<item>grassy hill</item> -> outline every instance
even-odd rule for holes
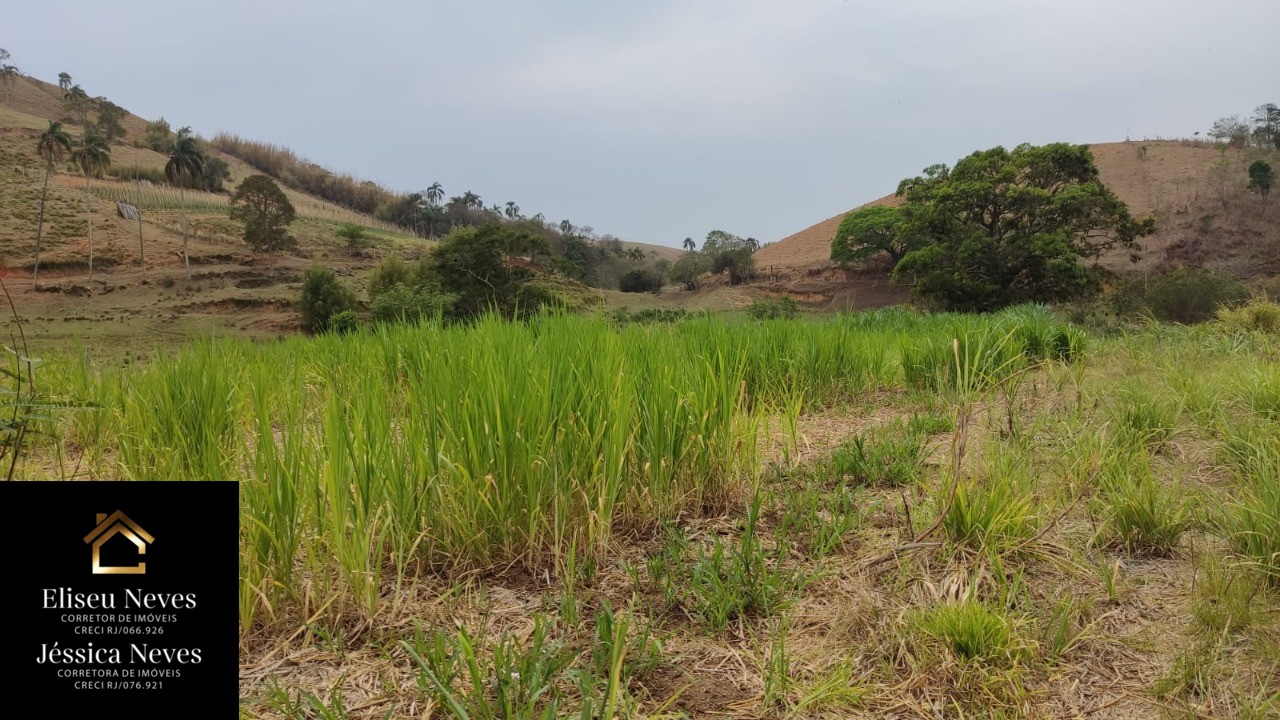
[[[1208,266],[1242,278],[1280,273],[1280,225],[1264,216],[1258,200],[1245,191],[1246,167],[1256,154],[1276,155],[1255,150],[1231,149],[1200,141],[1135,141],[1090,145],[1103,182],[1139,216],[1155,216],[1158,234],[1143,241],[1144,255],[1135,266],[1124,253],[1104,258],[1102,264],[1116,270],[1156,271],[1181,265]],[[789,274],[831,267],[830,244],[846,211],[766,246],[756,255],[758,266]],[[898,203],[893,194],[859,207]],[[1219,165],[1227,170],[1225,182],[1219,174]]]

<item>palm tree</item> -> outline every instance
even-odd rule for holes
[[[644,260],[646,256],[645,252],[638,247],[633,247],[625,252],[626,257],[627,257],[634,262],[639,262]]]
[[[185,187],[187,183],[193,183],[202,176],[204,164],[204,155],[200,150],[189,125],[179,130],[164,170],[167,180],[179,187],[182,213],[183,257],[187,277],[190,278],[190,264],[189,260],[187,216],[185,202]]]
[[[696,250],[696,244],[691,237],[686,237],[683,242],[683,246],[686,251],[692,252]]]
[[[93,258],[92,221],[90,191],[90,175],[97,176],[111,164],[111,151],[106,139],[95,131],[88,131],[80,144],[71,154],[71,160],[82,169],[85,180],[85,204],[88,223],[88,273],[91,280],[93,271]]]
[[[91,99],[83,88],[76,84],[64,93],[64,101],[68,108],[75,113],[79,117],[81,124],[87,126],[87,114],[91,103]]]
[[[574,225],[567,219],[560,221],[559,228],[562,234],[567,237],[574,234]]]
[[[33,272],[33,285],[38,288],[38,276],[42,238],[42,234],[49,179],[55,162],[60,162],[66,153],[70,151],[72,140],[63,128],[61,123],[56,121],[50,121],[47,129],[39,138],[37,149],[40,156],[46,160],[46,170],[40,206],[35,261]]]
[[[520,216],[520,207],[513,201],[507,201],[505,208],[505,214],[508,219],[513,220]]]
[[[442,184],[437,181],[427,188],[424,194],[428,200],[432,205],[438,205],[441,200],[445,197],[445,193]]]
[[[7,103],[11,98],[12,89],[18,78],[22,76],[19,68],[13,65],[8,64],[0,65],[0,83],[5,87],[5,102]]]
[[[471,191],[466,191],[461,198],[462,204],[466,207],[483,208],[483,203],[481,197],[477,194]]]
[[[759,242],[753,237],[749,237],[746,241],[746,245],[750,253],[754,253],[759,250],[760,246]]]
[[[58,77],[59,81],[59,86],[64,94],[72,88],[72,78],[69,73],[64,71],[59,73]]]

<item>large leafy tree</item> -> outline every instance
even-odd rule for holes
[[[82,170],[85,181],[85,205],[88,227],[87,237],[88,247],[88,275],[92,278],[94,261],[93,238],[92,205],[90,191],[90,178],[100,176],[104,170],[110,166],[111,158],[110,145],[104,136],[91,130],[86,132],[81,142],[71,153],[71,161]]]
[[[526,233],[519,233],[497,223],[479,227],[455,229],[435,248],[429,261],[442,291],[457,298],[450,310],[452,316],[459,319],[475,317],[491,309],[505,316],[530,313],[547,299],[527,288],[534,274],[516,262],[517,258],[544,244],[542,239]]]
[[[179,130],[176,138],[173,142],[169,156],[164,169],[165,174],[169,181],[179,187],[182,218],[183,250],[183,259],[187,277],[190,278],[189,239],[185,198],[185,188],[202,177],[205,162],[205,158],[199,147],[190,127],[184,127]]]
[[[703,252],[689,251],[680,257],[673,265],[670,271],[671,279],[681,284],[686,290],[693,291],[699,289],[701,282],[701,277],[712,270],[712,262]]]
[[[745,239],[722,230],[711,230],[703,243],[702,251],[712,262],[712,272],[717,274],[728,271],[731,284],[736,285],[744,282],[754,275],[755,267],[753,252],[757,245],[753,239]]]
[[[900,208],[885,206],[874,206],[853,211],[843,219],[832,242],[831,259],[846,267],[855,263],[866,261],[882,253],[887,254],[894,267],[907,253],[921,246],[920,238],[904,220]]]
[[[55,163],[61,161],[71,149],[72,140],[59,121],[50,121],[47,129],[43,132],[38,141],[37,148],[39,154],[45,161],[45,177],[41,196],[33,275],[33,284],[38,288],[38,277],[42,240],[42,236],[49,179]]]
[[[1136,252],[1138,239],[1155,231],[1153,219],[1133,220],[1126,205],[1102,184],[1088,146],[1059,143],[1038,147],[1025,144],[1009,151],[1002,147],[976,152],[958,162],[953,170],[940,165],[929,168],[924,176],[904,180],[899,187],[904,231],[920,238],[922,246],[907,253],[894,269],[897,276],[914,278],[916,293],[952,310],[989,310],[1023,302],[1061,301],[1077,297],[1096,287],[1095,277],[1081,261],[1095,258],[1117,246]]]
[[[272,253],[282,251],[296,245],[296,241],[288,232],[288,226],[296,219],[296,211],[286,195],[271,178],[264,175],[253,175],[241,182],[232,196],[230,203],[230,218],[244,224],[244,239],[255,251]]]

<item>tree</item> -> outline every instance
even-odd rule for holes
[[[445,197],[445,193],[442,184],[437,181],[427,188],[423,193],[431,205],[438,206],[441,200]]]
[[[100,96],[94,100],[97,110],[97,130],[109,145],[126,135],[121,121],[128,115],[128,111],[112,102],[105,97]]]
[[[682,284],[687,291],[694,291],[700,288],[701,277],[712,270],[712,262],[705,254],[695,251],[689,251],[680,257],[671,268],[670,275],[671,279]]]
[[[1243,145],[1250,132],[1250,125],[1238,115],[1221,118],[1214,122],[1208,133],[1209,136],[1220,141],[1225,141],[1233,145]]]
[[[253,175],[242,181],[233,194],[230,203],[230,218],[244,224],[244,239],[256,252],[275,253],[296,246],[296,241],[288,232],[288,226],[296,219],[296,211],[287,197],[271,178],[264,175]]]
[[[93,100],[81,86],[75,85],[64,93],[64,103],[70,112],[72,112],[79,121],[82,126],[88,127],[88,114],[93,106]]]
[[[1134,220],[1123,202],[1102,184],[1088,146],[1059,143],[1039,147],[1023,144],[1011,152],[1001,147],[973,153],[949,170],[944,166],[929,167],[925,176],[904,180],[898,188],[907,232],[919,235],[922,246],[907,253],[895,268],[895,277],[915,277],[915,292],[949,309],[984,311],[1018,303],[1071,300],[1096,287],[1094,275],[1080,263],[1117,246],[1136,251],[1138,238],[1154,232],[1154,220]]]
[[[646,257],[645,251],[638,247],[632,247],[624,252],[627,258],[633,262],[642,262]]]
[[[304,276],[299,304],[299,309],[304,329],[312,333],[320,333],[330,330],[334,318],[355,308],[356,302],[355,294],[338,279],[333,269],[326,266],[316,265],[307,270]]]
[[[520,207],[513,201],[508,201],[505,206],[504,214],[509,220],[514,220],[520,217]]]
[[[88,275],[92,279],[94,256],[93,252],[92,219],[90,191],[90,176],[99,176],[111,163],[111,150],[106,138],[91,130],[85,133],[80,145],[71,152],[71,160],[82,170],[85,181],[85,206],[88,225],[87,241],[88,245]]]
[[[33,274],[33,285],[38,288],[38,277],[45,210],[49,180],[55,162],[60,162],[71,149],[72,141],[60,122],[50,121],[48,127],[39,138],[37,148],[39,155],[45,159],[46,169],[43,188],[41,197]]]
[[[202,148],[200,151],[205,159],[201,174],[197,184],[207,192],[216,193],[224,192],[224,182],[230,179],[230,167],[222,158],[206,153]]]
[[[842,221],[831,246],[831,259],[846,267],[869,259],[881,253],[887,254],[893,267],[897,265],[907,253],[920,246],[919,236],[909,231],[910,225],[904,221],[902,213],[898,208],[885,206],[872,206],[850,212]]]
[[[471,191],[466,191],[460,198],[462,206],[463,205],[470,208],[483,208],[483,201],[479,195]]]
[[[1275,174],[1271,165],[1263,160],[1254,160],[1248,168],[1249,179],[1248,188],[1260,195],[1263,201],[1263,213],[1265,216],[1266,200],[1275,183]]]
[[[443,208],[435,204],[431,204],[421,209],[421,215],[428,228],[427,237],[435,237],[436,233],[436,224],[443,222],[446,218],[446,214]]]
[[[1254,112],[1253,120],[1255,136],[1262,146],[1280,150],[1280,107],[1273,103],[1267,103],[1257,107]]]
[[[547,299],[526,286],[534,276],[530,270],[509,261],[544,243],[541,239],[525,233],[518,233],[502,225],[490,224],[480,227],[455,229],[432,251],[430,261],[434,276],[439,279],[442,291],[457,298],[450,308],[450,316],[460,319],[471,318],[492,310],[508,317],[532,312]]]
[[[688,252],[694,252],[696,249],[696,242],[690,237],[686,237],[683,242],[684,249]]]
[[[11,64],[0,62],[0,85],[3,85],[5,92],[5,102],[10,102],[12,89],[18,79],[22,74],[19,68]]]
[[[736,285],[746,281],[754,275],[755,265],[752,248],[754,243],[720,229],[709,232],[703,244],[702,252],[710,258],[712,265],[712,272],[717,274],[728,271],[731,284]]]
[[[345,240],[349,248],[354,249],[362,249],[368,247],[370,244],[366,238],[366,232],[364,227],[360,225],[352,223],[343,223],[335,234],[340,238]]]
[[[193,183],[203,175],[205,157],[199,149],[190,127],[183,127],[178,132],[177,137],[172,146],[164,171],[169,181],[179,187],[182,216],[183,258],[187,277],[190,278],[189,244],[185,195],[185,188],[188,183]]]
[[[72,86],[72,76],[68,73],[64,71],[59,73],[58,77],[60,90],[65,94]]]
[[[157,120],[146,123],[143,143],[149,148],[157,152],[168,153],[172,150],[173,139],[170,124],[161,116]]]

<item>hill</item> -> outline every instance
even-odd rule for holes
[[[1246,166],[1253,157],[1263,151],[1229,148],[1202,141],[1167,141],[1161,140],[1095,144],[1090,146],[1102,180],[1138,216],[1155,216],[1158,234],[1143,241],[1144,255],[1136,266],[1122,253],[1102,258],[1102,265],[1118,271],[1156,271],[1180,265],[1208,266],[1242,278],[1280,273],[1280,226],[1265,217],[1256,198],[1245,191]],[[829,259],[831,241],[848,210],[762,248],[756,255],[758,265],[787,276],[811,273],[835,267]],[[858,207],[897,204],[897,197],[890,195]]]
[[[388,253],[416,257],[433,244],[396,225],[303,191],[302,173],[312,185],[367,189],[362,207],[372,208],[369,192],[379,204],[396,203],[398,196],[376,185],[326,170],[284,149],[256,144],[259,153],[278,151],[281,171],[249,163],[256,160],[216,141],[205,145],[206,154],[224,162],[230,173],[223,186],[230,192],[247,176],[264,172],[277,178],[299,215],[289,231],[298,239],[297,249],[285,255],[254,255],[242,240],[239,226],[228,218],[229,192],[180,191],[161,182],[127,181],[110,176],[135,167],[143,176],[160,180],[168,157],[145,146],[148,120],[129,113],[120,121],[125,135],[111,147],[113,171],[88,182],[67,163],[57,163],[49,180],[38,288],[31,282],[45,164],[36,151],[37,140],[52,119],[61,119],[74,139],[82,133],[79,123],[70,119],[60,86],[21,76],[0,100],[0,272],[33,339],[76,339],[137,347],[163,344],[175,336],[229,333],[272,336],[298,327],[292,304],[305,268],[318,262],[330,265],[357,288],[365,274]],[[621,241],[622,250],[640,248],[652,261],[677,259],[684,251],[669,247]],[[370,247],[352,250],[336,233],[346,224],[363,226]],[[182,262],[184,207],[189,236],[190,278]],[[142,222],[121,217],[117,201],[137,206]],[[462,211],[484,218],[496,217],[490,209],[466,207]],[[89,270],[90,216],[92,220],[93,274]]]

